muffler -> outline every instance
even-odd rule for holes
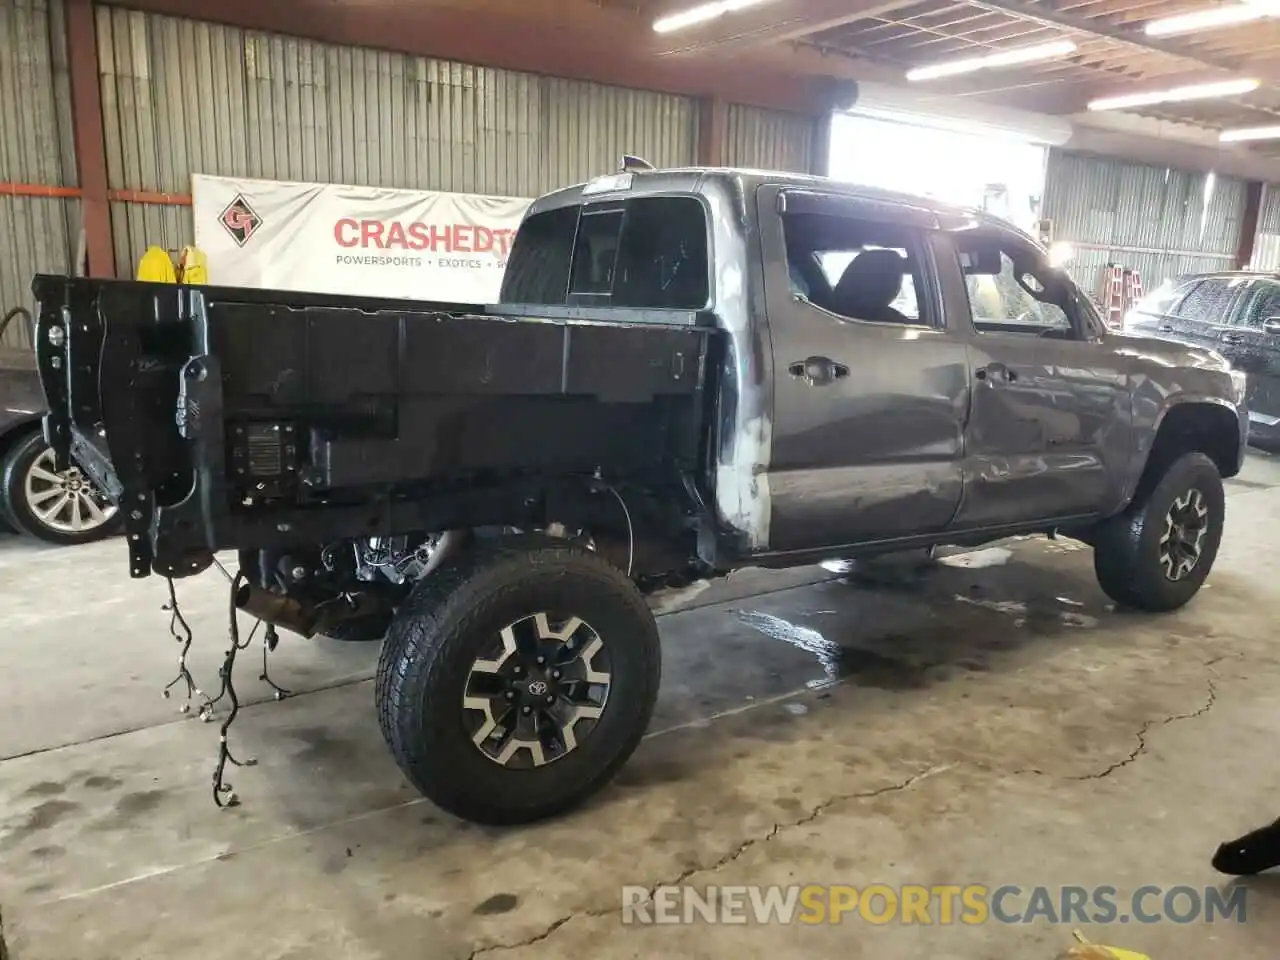
[[[311,639],[316,633],[319,617],[316,609],[293,598],[281,595],[250,584],[244,584],[238,590],[235,598],[236,606],[255,618]]]

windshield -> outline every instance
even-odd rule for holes
[[[601,306],[693,310],[706,308],[709,298],[709,272],[706,211],[695,197],[646,197],[553,209],[531,215],[520,225],[504,275],[501,302],[550,305],[597,304]]]

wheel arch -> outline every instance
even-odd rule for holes
[[[1130,499],[1138,498],[1157,483],[1164,469],[1181,455],[1190,452],[1200,452],[1211,458],[1223,478],[1234,476],[1240,471],[1245,441],[1237,408],[1223,398],[1208,396],[1184,396],[1171,399],[1161,412],[1155,425],[1153,439],[1134,482]]]
[[[39,433],[41,429],[42,418],[38,415],[27,418],[22,418],[11,422],[4,428],[0,430],[0,463],[8,455],[11,450],[34,433]]]

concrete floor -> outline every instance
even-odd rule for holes
[[[623,926],[621,886],[829,883],[1114,885],[1122,899],[1144,884],[1228,887],[1208,864],[1218,842],[1280,816],[1280,652],[1272,571],[1280,534],[1280,461],[1257,458],[1229,486],[1228,536],[1208,587],[1186,611],[1160,618],[1114,612],[1094,583],[1088,550],[1035,537],[961,555],[924,571],[745,573],[701,596],[698,608],[662,617],[665,686],[649,738],[614,783],[578,814],[534,827],[498,832],[453,820],[416,796],[385,753],[372,709],[373,647],[287,640],[272,660],[274,678],[302,694],[276,704],[250,661],[238,685],[249,706],[231,732],[235,750],[260,762],[230,775],[243,804],[218,812],[209,797],[217,728],[183,716],[157,692],[172,675],[177,647],[166,633],[161,580],[128,581],[120,543],[59,552],[0,537],[0,912],[10,960],[174,960],[203,957],[357,960],[550,956],[812,957],[1049,960],[1070,944],[1071,927],[1046,923],[953,926],[908,924]],[[1248,880],[1246,923],[1091,926],[1090,939],[1169,958],[1274,958],[1280,938],[1280,876]],[[180,584],[180,598],[197,634],[192,669],[208,689],[225,639],[225,583],[213,573]]]

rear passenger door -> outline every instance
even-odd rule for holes
[[[965,335],[944,324],[926,234],[936,221],[927,211],[883,201],[763,187],[758,197],[773,381],[772,453],[767,480],[771,499],[770,548],[777,552],[793,552],[944,531],[957,511],[962,489],[963,424],[969,391]]]
[[[1247,404],[1252,422],[1271,428],[1280,426],[1280,283],[1268,277],[1251,280],[1237,301],[1228,326],[1221,332],[1219,349],[1236,368],[1246,373],[1248,380]]]

